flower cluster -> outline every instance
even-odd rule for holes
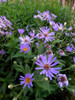
[[[5,16],[1,16],[0,19],[0,36],[5,35],[8,37],[8,36],[12,34],[12,31],[13,29],[11,21],[6,18]]]
[[[61,66],[58,58],[54,55],[59,54],[61,58],[61,56],[65,56],[66,55],[74,50],[75,50],[75,48],[73,42],[71,43],[73,44],[68,44],[68,38],[70,39],[75,36],[75,33],[71,32],[72,28],[73,27],[66,28],[66,24],[68,23],[64,23],[64,26],[63,24],[59,22],[60,23],[55,23],[54,19],[57,17],[56,15],[52,14],[51,15],[49,11],[46,11],[42,13],[40,11],[36,11],[39,13],[36,15],[34,15],[34,18],[38,18],[42,20],[40,21],[48,21],[48,22],[50,26],[39,27],[38,31],[36,31],[32,29],[31,30],[31,31],[28,30],[29,26],[26,27],[26,30],[24,29],[18,29],[18,31],[20,35],[19,39],[20,41],[20,52],[25,52],[23,53],[27,54],[31,48],[33,42],[35,46],[34,51],[36,47],[38,51],[43,48],[44,52],[40,54],[39,52],[37,56],[38,57],[34,57],[35,63],[35,64],[40,67],[35,67],[34,71],[35,70],[38,71],[40,75],[45,76],[47,79],[47,81],[49,77],[50,81],[54,80],[56,77],[59,86],[62,88],[64,86],[68,86],[69,84],[69,82],[66,75],[65,74],[61,74],[60,71],[62,67]],[[32,86],[33,86],[32,81],[35,79],[33,78],[32,80],[32,76],[36,74],[32,74],[28,73],[24,75],[26,76],[25,77],[21,76],[20,77],[20,81],[21,79],[20,85],[24,84],[23,89],[27,84],[29,89],[31,85]],[[57,50],[56,52],[53,50],[56,44],[53,43],[57,42],[55,41],[59,42],[61,41],[62,41],[61,45],[57,43]],[[29,35],[24,35],[25,30]],[[63,39],[61,38],[64,36],[67,38],[65,39],[61,40]],[[73,60],[75,64],[75,57],[73,57]],[[64,48],[64,44],[67,43],[67,44]],[[41,49],[41,45],[43,46]],[[56,40],[60,40],[60,41],[58,41]]]

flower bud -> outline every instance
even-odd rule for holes
[[[52,22],[50,22],[50,25],[52,25]]]
[[[12,83],[11,85],[10,83],[8,86],[9,89],[12,89],[13,87]]]
[[[36,60],[36,57],[34,57],[34,60]]]
[[[17,97],[14,97],[13,100],[17,100]]]
[[[44,80],[47,81],[48,79],[49,78],[45,77]]]
[[[64,22],[64,26],[66,26],[67,22]]]
[[[17,62],[15,61],[12,63],[17,64]]]

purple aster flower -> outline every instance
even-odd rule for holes
[[[38,33],[35,37],[35,38],[42,39],[44,38],[44,35],[42,33]]]
[[[75,57],[73,57],[73,60],[75,64]]]
[[[40,28],[39,32],[43,34],[45,39],[45,42],[50,41],[52,42],[53,41],[55,37],[54,38],[55,33],[53,32],[49,33],[50,28],[45,27],[41,27],[43,28]]]
[[[68,52],[72,52],[72,48],[69,46],[68,45],[66,49]]]
[[[60,49],[58,52],[60,53],[60,57],[61,56],[65,55],[64,51]]]
[[[57,17],[55,14],[51,14],[53,20],[54,19]]]
[[[69,27],[68,30],[71,31],[72,29],[72,27]]]
[[[48,22],[51,24],[49,25],[53,25],[51,26],[55,25],[55,22],[53,21]]]
[[[49,21],[51,18],[50,14],[49,16],[49,11],[45,11],[44,13],[43,11],[42,17],[43,15],[43,20],[45,20]]]
[[[59,67],[55,68],[51,68],[54,66],[58,64],[59,62],[60,61],[54,62],[55,61],[57,57],[55,57],[52,61],[52,55],[50,55],[49,54],[48,59],[47,61],[47,56],[45,55],[44,57],[42,54],[40,58],[42,59],[40,61],[38,57],[37,60],[38,61],[34,63],[38,65],[42,67],[38,67],[34,69],[39,70],[43,70],[40,72],[40,76],[42,74],[46,74],[46,76],[50,78],[51,81],[53,76],[54,77],[53,73],[54,74],[58,74],[60,72],[57,70],[61,69]]]
[[[41,18],[39,19],[43,20],[43,17],[41,15],[43,14],[39,12],[41,11],[37,11],[38,14],[33,16],[35,17],[33,18]]]
[[[21,44],[29,44],[34,41],[31,40],[33,39],[31,38],[27,35],[22,37],[21,36],[19,37]]]
[[[20,85],[23,85],[24,84],[23,88],[27,85],[29,89],[31,85],[32,86],[33,86],[32,81],[35,79],[31,77],[35,74],[34,73],[32,74],[28,73],[24,75],[26,76],[25,77],[21,76],[20,76],[19,80],[21,80]]]
[[[53,51],[51,50],[46,50],[46,54],[48,55],[52,55],[53,57]]]
[[[65,35],[69,37],[70,36],[69,33],[65,33]]]
[[[59,27],[58,23],[54,24],[53,27],[54,31],[58,31]]]
[[[24,29],[18,29],[19,34],[23,34],[24,33]]]
[[[0,50],[0,55],[4,55],[5,54],[5,50]]]
[[[31,32],[29,32],[29,34],[31,37],[32,38],[36,37],[35,36],[35,31]]]
[[[51,45],[47,44],[44,46],[48,49],[52,48],[51,47]]]
[[[75,33],[72,33],[71,31],[71,35],[74,36],[75,36]]]
[[[21,44],[20,48],[20,52],[24,52],[26,54],[30,49],[30,47],[27,43],[26,45],[22,44]]]
[[[58,80],[59,81],[58,84],[61,88],[62,87],[65,85],[68,86],[69,84],[69,83],[65,74],[59,74],[57,75],[58,77],[57,81]]]
[[[61,23],[59,26],[59,30],[62,30],[63,32],[63,25]]]

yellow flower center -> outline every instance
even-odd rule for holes
[[[44,69],[49,70],[50,69],[50,65],[49,64],[45,64],[44,67]]]
[[[30,83],[31,78],[30,80],[30,78],[26,78],[26,82],[29,83]]]
[[[25,48],[23,48],[24,51],[28,51],[27,50],[26,46]]]

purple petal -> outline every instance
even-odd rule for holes
[[[62,82],[58,82],[58,84],[60,87],[64,87],[63,86]]]
[[[52,68],[53,69],[50,69],[53,74],[58,74],[60,72],[58,71],[57,71]]]
[[[27,84],[26,82],[23,87],[24,88]]]
[[[48,59],[48,63],[50,63],[52,58],[52,55],[49,55]]]
[[[34,68],[37,70],[43,69],[43,67],[36,67],[38,68]]]
[[[45,74],[46,72],[46,70],[44,70],[39,73],[41,74]]]
[[[73,57],[73,60],[75,64],[75,57]]]
[[[51,65],[51,67],[56,65],[60,62],[59,61],[55,62],[55,63]]]
[[[28,88],[30,88],[30,84],[28,84]]]
[[[55,57],[51,62],[50,64],[54,62],[55,61],[57,57]]]
[[[37,62],[34,63],[40,66],[43,66],[43,64],[40,64]]]
[[[25,81],[21,81],[20,84],[21,85],[25,83]]]

